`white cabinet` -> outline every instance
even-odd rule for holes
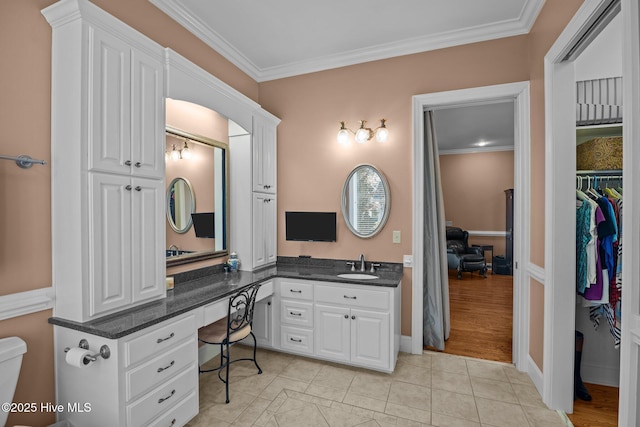
[[[277,207],[276,196],[272,194],[258,193],[253,193],[253,268],[277,262],[277,246],[276,223]]]
[[[400,284],[396,287],[385,287],[312,281],[278,278],[277,294],[280,306],[280,349],[332,361],[389,372],[393,372],[399,351],[400,329]]]
[[[253,191],[274,194],[277,192],[277,143],[276,131],[277,121],[267,116],[255,115],[253,120],[252,141],[253,186]]]
[[[316,312],[315,351],[318,356],[338,361],[345,361],[361,366],[383,369],[389,369],[392,355],[391,349],[391,312],[389,304],[390,299],[387,291],[374,290],[364,286],[358,289],[353,289],[334,286],[316,285],[315,293],[316,297],[315,314]],[[342,305],[330,305],[326,302],[337,302]],[[355,305],[368,308],[351,308]]]
[[[163,133],[165,118],[164,114],[163,65],[161,56],[152,56],[131,46],[128,42],[97,27],[89,26],[87,30],[90,39],[89,80],[88,90],[89,98],[88,120],[91,124],[88,143],[89,157],[89,170],[133,175],[161,179],[164,174],[164,150],[158,144]]]
[[[129,306],[165,297],[165,259],[162,248],[165,244],[164,199],[164,51],[162,47],[85,0],[64,0],[44,9],[43,13],[53,29],[52,54],[52,223],[53,285],[56,291],[54,315],[78,322],[85,322]]]
[[[108,339],[69,329],[56,326],[54,337],[56,342],[57,402],[66,408],[79,402],[81,407],[87,401],[91,406],[91,410],[85,412],[65,411],[60,414],[60,420],[64,419],[78,426],[117,426],[136,427],[150,425],[165,425],[182,426],[197,414],[199,406],[198,387],[197,330],[194,315],[190,314],[171,319],[120,339]],[[91,353],[97,352],[102,345],[107,345],[111,353],[108,359],[99,358],[81,369],[65,363],[65,354],[60,349],[77,346],[81,339],[87,339]]]

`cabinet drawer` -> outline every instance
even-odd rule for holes
[[[296,301],[292,300],[281,300],[281,321],[282,323],[306,327],[313,327],[313,303],[309,302]]]
[[[143,426],[159,414],[171,409],[181,400],[190,393],[194,393],[198,386],[198,372],[196,364],[188,366],[185,370],[164,384],[127,407],[127,426]]]
[[[303,283],[291,281],[285,279],[280,281],[280,294],[282,298],[294,299],[309,300],[313,300],[313,284],[309,283]]]
[[[159,427],[182,426],[186,424],[190,419],[197,415],[199,406],[198,397],[198,393],[193,392],[167,412],[152,422],[148,427]]]
[[[125,367],[130,366],[150,356],[161,354],[174,346],[178,342],[191,335],[195,335],[196,329],[194,316],[190,316],[177,321],[170,320],[169,323],[151,330],[143,335],[125,343]]]
[[[295,352],[309,354],[313,354],[313,345],[314,341],[313,336],[313,330],[282,325],[281,330],[281,349],[291,350]]]
[[[273,293],[273,281],[266,281],[261,284],[256,296],[256,301],[260,301],[272,295]]]
[[[142,365],[131,370],[126,373],[126,400],[129,401],[136,398],[144,392],[165,381],[188,365],[196,362],[197,358],[197,343],[195,339],[189,339],[184,343],[164,354],[147,362]]]
[[[365,307],[384,310],[388,310],[390,297],[389,293],[385,291],[375,290],[370,288],[348,287],[339,287],[333,286],[317,285],[315,291],[315,298],[317,302],[322,302],[347,305],[351,307]]]

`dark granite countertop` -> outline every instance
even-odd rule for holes
[[[276,265],[251,272],[243,271],[228,273],[221,271],[222,266],[216,266],[175,275],[175,290],[168,291],[166,298],[121,311],[117,313],[84,323],[80,323],[57,317],[50,318],[48,323],[112,339],[117,339],[197,308],[226,298],[246,286],[278,277],[386,287],[398,287],[402,277],[402,264],[384,263],[374,274],[379,278],[363,280],[339,278],[337,274],[352,273],[343,260],[326,260],[306,258],[287,258],[279,257]]]

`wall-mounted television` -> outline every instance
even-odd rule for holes
[[[305,241],[332,242],[336,241],[336,212],[299,212],[285,211],[286,235],[286,240],[291,241]]]
[[[192,213],[191,215],[195,232],[196,237],[201,238],[215,238],[214,227],[214,212],[205,212],[203,213]]]

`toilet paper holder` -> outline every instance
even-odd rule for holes
[[[106,344],[101,346],[99,352],[94,354],[85,356],[85,358],[92,362],[96,361],[98,357],[102,357],[104,359],[108,359],[111,354],[109,347]],[[85,350],[89,350],[89,342],[85,339],[81,339],[78,345],[78,347]],[[66,347],[63,352],[67,353],[70,349],[70,347]]]

